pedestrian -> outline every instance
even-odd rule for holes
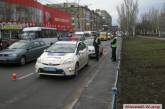
[[[111,56],[112,61],[114,61],[115,63],[116,59],[116,54],[117,42],[117,37],[116,37],[112,40],[111,44],[112,52],[112,58]]]
[[[99,33],[98,33],[94,35],[93,45],[95,49],[96,60],[98,61],[99,59],[99,46],[101,42],[100,41],[99,37]]]

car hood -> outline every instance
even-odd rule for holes
[[[60,64],[64,62],[65,60],[69,59],[73,59],[74,55],[74,53],[57,53],[49,52],[45,52],[41,55],[40,59],[41,57],[41,62],[47,64],[51,64],[49,63],[54,64]]]
[[[0,51],[0,54],[19,54],[25,50],[23,49],[7,49]]]

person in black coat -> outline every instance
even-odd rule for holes
[[[99,58],[99,46],[101,42],[100,41],[99,36],[100,35],[96,34],[93,41],[93,45],[95,49],[96,59],[98,62]]]
[[[116,37],[112,40],[111,44],[112,52],[112,58],[111,56],[112,61],[116,61],[116,54],[117,42],[117,37]]]

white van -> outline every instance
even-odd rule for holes
[[[21,36],[19,37],[22,39],[31,39],[29,40],[34,39],[42,39],[45,43],[49,45],[57,41],[57,33],[55,28],[40,27],[27,27],[23,29],[22,32]]]

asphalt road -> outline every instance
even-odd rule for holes
[[[38,76],[35,72],[34,66],[36,62],[32,62],[27,64],[23,66],[9,65],[11,66],[5,65],[0,65],[0,109],[70,109],[71,106],[74,102],[77,97],[79,97],[85,86],[87,86],[90,82],[96,73],[95,73],[100,65],[101,62],[103,57],[110,51],[106,50],[109,48],[109,41],[103,42],[103,46],[104,45],[106,49],[104,49],[104,54],[98,62],[93,59],[90,60],[89,65],[90,66],[86,67],[80,71],[79,75],[75,78],[65,77],[54,77],[46,76],[42,78],[38,78]],[[17,75],[17,79],[18,80],[14,81],[11,80],[11,76],[14,71]]]

